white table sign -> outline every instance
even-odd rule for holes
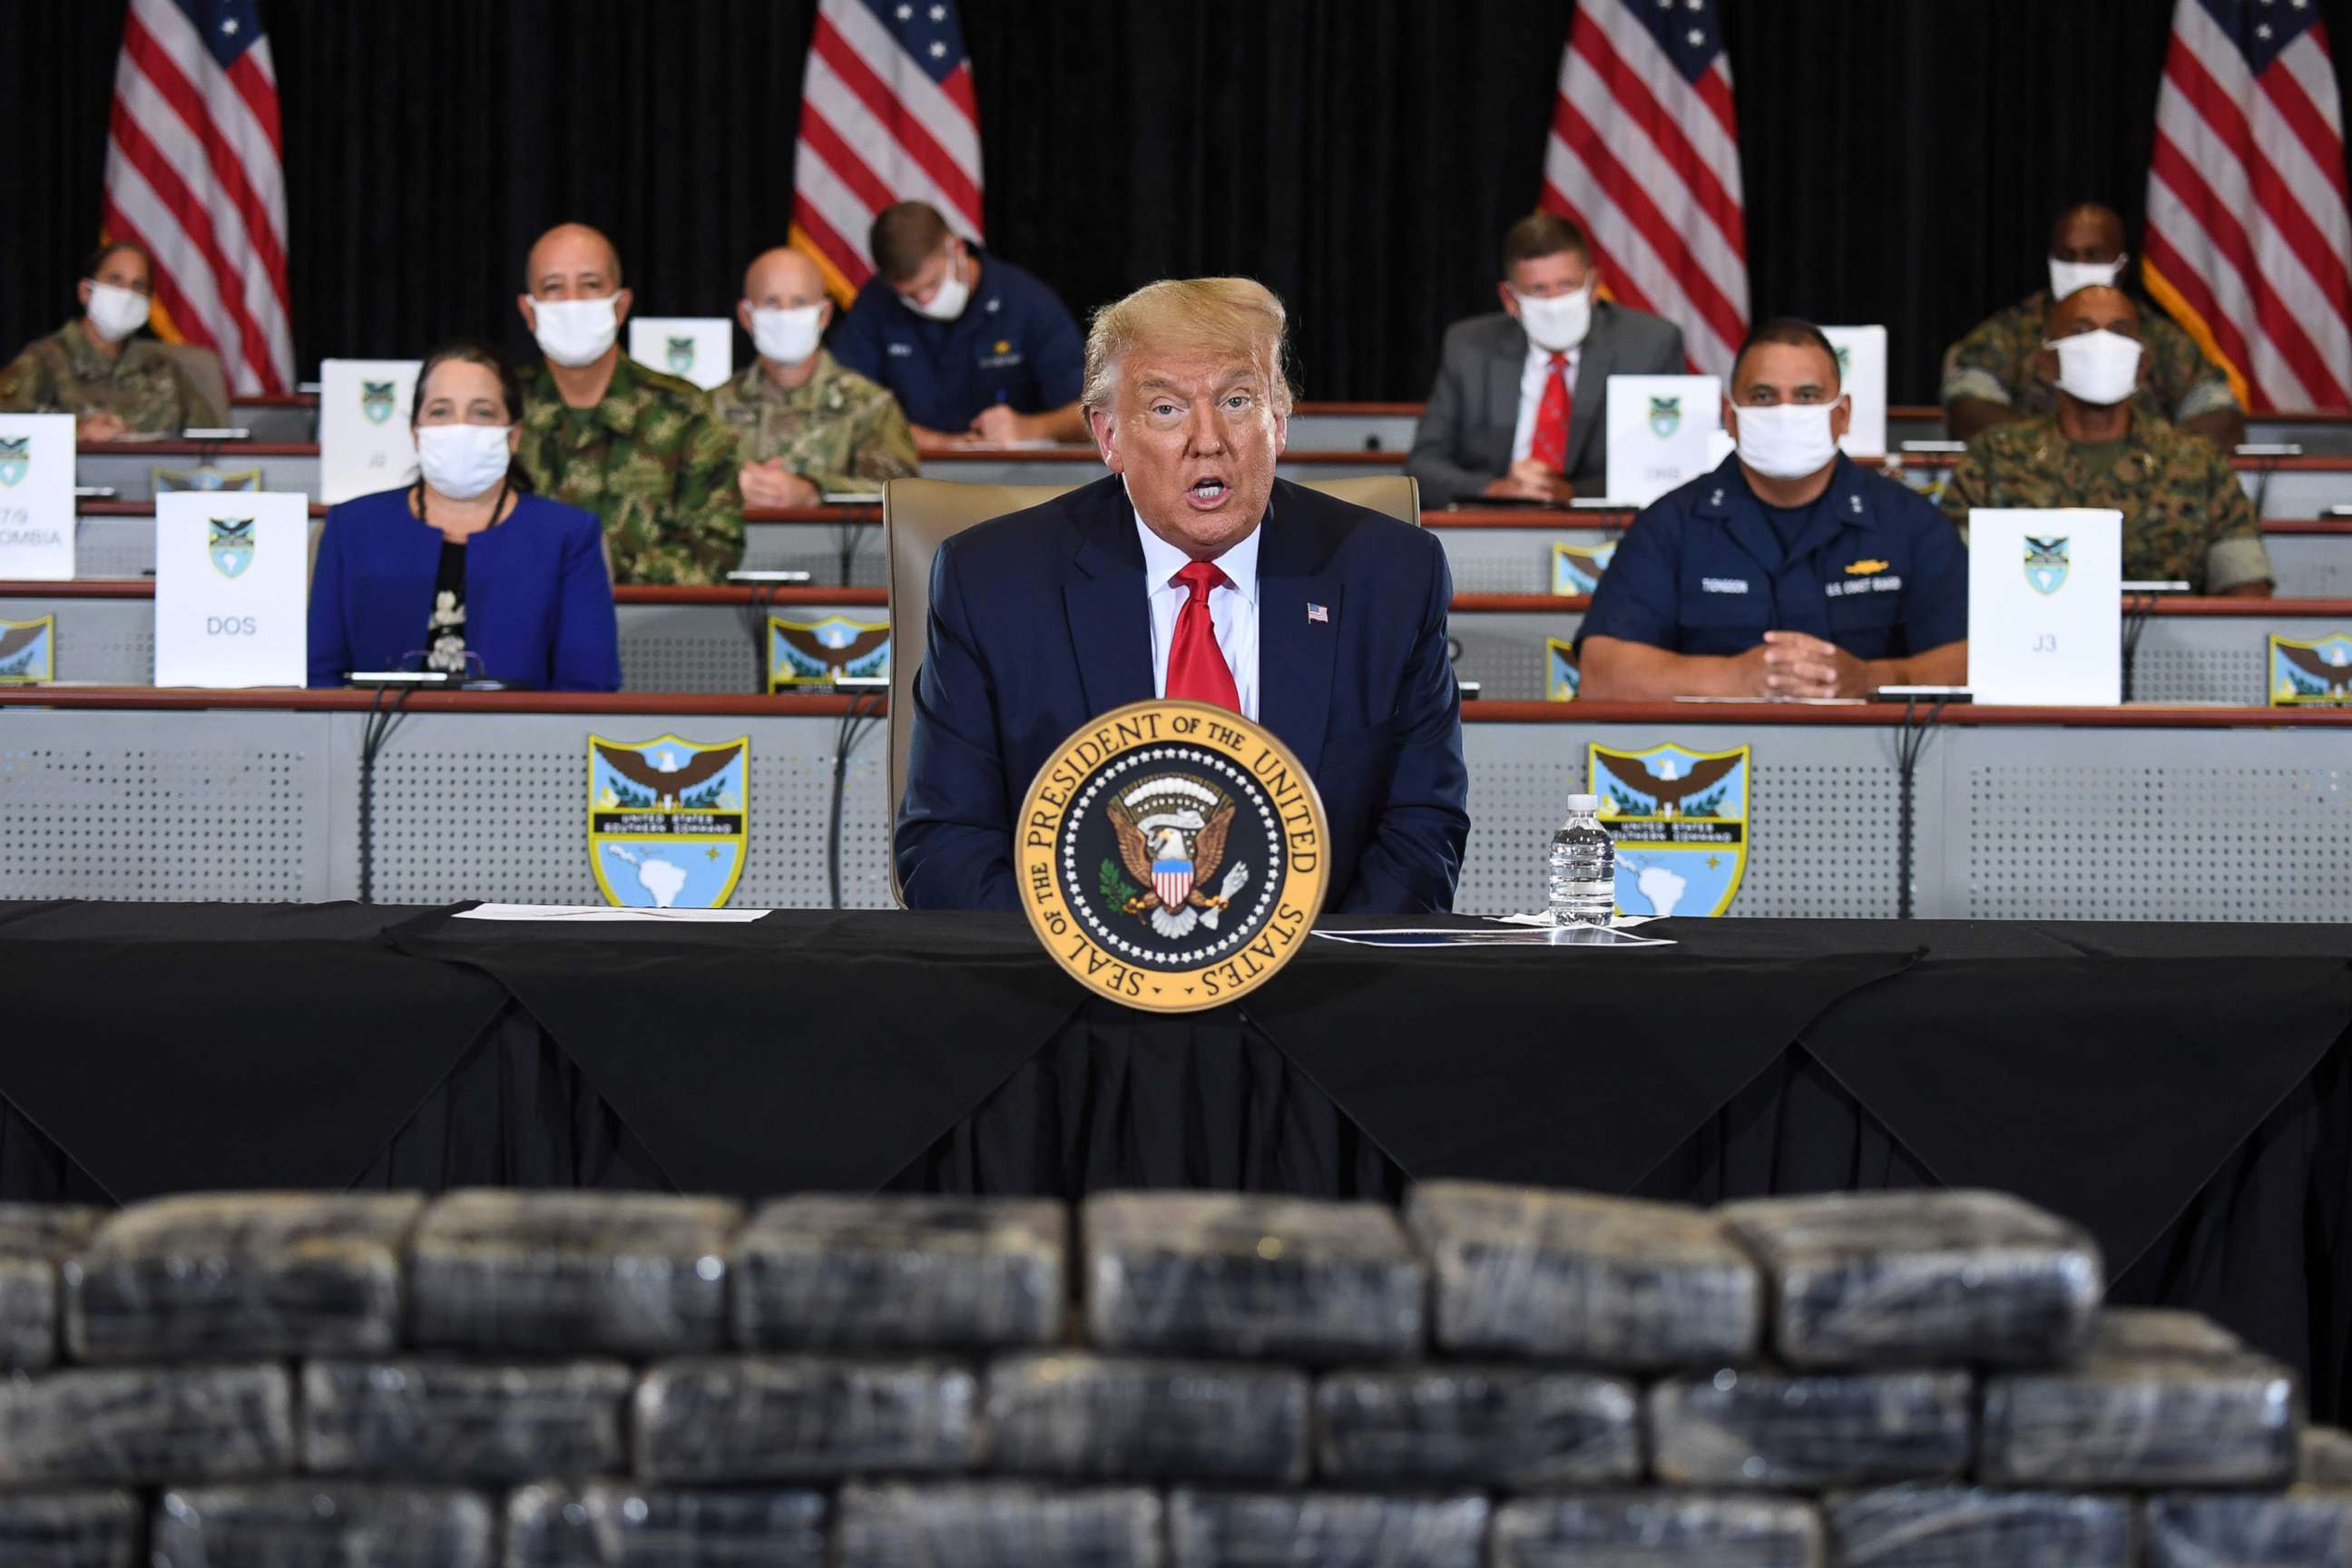
[[[1720,382],[1712,375],[1612,375],[1607,378],[1606,496],[1610,500],[1640,507],[1716,466],[1709,437],[1720,433]]]
[[[155,684],[160,687],[301,687],[307,682],[307,586],[309,572],[309,500],[307,495],[281,493],[174,492],[156,497]]]
[[[75,576],[76,513],[75,510],[76,418],[69,415],[0,415],[0,579],[64,581]]]
[[[2024,510],[1973,509],[1969,515],[1969,686],[1979,701],[2008,705],[2113,706],[2121,700],[2121,511],[2110,509]]]
[[[331,505],[366,494],[405,486],[416,478],[418,467],[410,425],[418,360],[322,360],[319,430],[320,448],[320,499]]]
[[[630,357],[644,366],[687,380],[708,392],[725,383],[732,374],[731,359],[735,324],[731,318],[666,318],[633,317],[628,323]]]
[[[1839,446],[1849,456],[1876,458],[1886,454],[1886,394],[1887,333],[1885,326],[1831,326],[1821,329],[1839,353],[1843,390],[1853,399],[1850,428]]]

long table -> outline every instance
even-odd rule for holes
[[[0,1054],[0,1197],[123,1200],[172,1190],[274,1187],[612,1186],[739,1194],[889,1188],[1076,1195],[1116,1186],[1236,1188],[1391,1197],[1411,1179],[1471,1177],[1704,1201],[1794,1191],[1968,1184],[2012,1189],[2086,1226],[2105,1255],[2113,1300],[2202,1309],[2303,1372],[2318,1417],[2346,1407],[2352,1300],[2352,939],[2345,928],[1675,920],[1652,928],[1675,946],[1615,952],[1494,948],[1395,952],[1318,942],[1246,1003],[1183,1019],[1139,1015],[1084,993],[1011,915],[776,915],[740,927],[538,927],[464,921],[446,908],[66,904],[0,907],[0,999],[18,1048]]]
[[[735,903],[752,908],[825,907],[886,907],[890,812],[876,698],[412,692],[370,756],[370,693],[57,688],[0,689],[0,897],[315,900],[352,898],[364,881],[386,901],[600,902],[586,842],[589,738],[751,742],[749,848]],[[1465,704],[1472,825],[1456,910],[1491,915],[1538,907],[1544,851],[1568,796],[1588,784],[1588,746],[1637,753],[1669,742],[1708,753],[1751,747],[1751,811],[1734,915],[1890,918],[1904,910],[1906,844],[1912,911],[1926,918],[2348,921],[2352,910],[2352,710],[1948,708],[1922,733],[1927,713],[1887,707],[1479,702]],[[1906,740],[1919,746],[1908,770],[1911,832],[1905,834]],[[363,858],[361,802],[364,778],[372,802]]]
[[[763,645],[769,615],[806,625],[835,616],[868,625],[888,622],[887,595],[880,586],[681,587],[625,585],[615,590],[625,691],[642,693],[746,694],[762,689],[769,666]],[[2273,634],[2307,641],[2352,629],[2352,600],[2166,598],[2134,602],[2134,697],[2144,701],[2262,707],[2268,700],[2268,638]],[[152,667],[152,582],[138,579],[54,584],[0,582],[0,622],[56,617],[56,677],[62,681],[134,687],[150,681]],[[1457,593],[1450,621],[1455,672],[1489,700],[1543,700],[1552,697],[1552,647],[1574,641],[1590,597],[1534,593]]]

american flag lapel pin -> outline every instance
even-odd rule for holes
[[[1328,624],[1330,619],[1328,608],[1322,605],[1310,602],[1307,605],[1307,619],[1311,624],[1315,623]]]

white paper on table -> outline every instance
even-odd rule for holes
[[[769,913],[768,910],[587,906],[550,906],[505,903],[482,903],[454,917],[459,919],[540,923],[625,922],[736,924],[754,922]]]
[[[17,580],[66,581],[74,578],[77,517],[74,496],[78,421],[69,414],[0,415],[0,577]]]
[[[1516,924],[1508,929],[1486,931],[1436,928],[1408,928],[1351,931],[1313,931],[1311,935],[1348,944],[1400,949],[1461,947],[1652,947],[1675,944],[1672,939],[1646,937],[1621,930],[1586,925],[1533,928]]]
[[[1640,507],[1717,465],[1709,436],[1721,434],[1720,382],[1713,375],[1609,375],[1604,433],[1607,499]]]
[[[220,689],[304,686],[307,682],[307,593],[310,562],[309,497],[287,492],[176,491],[155,497],[154,681],[157,686]]]
[[[1822,330],[1840,356],[1842,389],[1851,399],[1852,416],[1848,432],[1839,444],[1842,451],[1852,457],[1877,458],[1886,455],[1886,400],[1885,386],[1888,337],[1884,325],[1863,326],[1824,326]]]

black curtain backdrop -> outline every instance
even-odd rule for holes
[[[1493,306],[1499,231],[1534,204],[1570,0],[962,0],[982,114],[989,245],[1042,275],[1078,313],[1155,276],[1234,271],[1263,278],[1293,305],[1301,395],[1311,399],[1420,399],[1446,321]],[[296,350],[304,380],[324,355],[404,356],[458,331],[526,343],[512,305],[528,242],[552,221],[583,218],[613,233],[644,312],[727,314],[749,256],[786,234],[802,69],[814,0],[262,0],[283,98]],[[1931,402],[1942,347],[1986,312],[2038,285],[2051,211],[2078,195],[2110,200],[2137,229],[2170,5],[2161,0],[1709,0],[1723,6],[1738,104],[1754,311],[1890,327],[1894,402]],[[98,231],[104,142],[124,0],[5,0],[0,79],[13,135],[0,189],[9,219],[0,287],[0,342],[16,345],[70,314],[72,286]],[[2334,41],[2352,36],[2352,0],[2322,0]]]

